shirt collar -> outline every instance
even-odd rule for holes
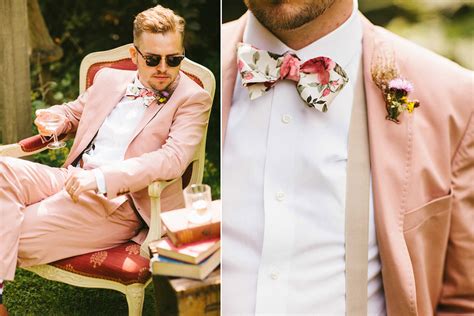
[[[353,9],[350,17],[336,29],[300,50],[293,50],[286,45],[281,41],[260,23],[250,11],[243,36],[243,42],[250,44],[258,48],[270,51],[278,54],[282,54],[288,51],[293,51],[303,61],[320,56],[324,56],[329,57],[343,67],[347,66],[356,54],[362,47],[362,26],[358,10],[357,0],[354,0]]]
[[[138,77],[138,71],[137,71],[134,78],[133,83],[135,85],[139,88],[142,89],[140,88],[145,88],[143,84],[141,82]]]

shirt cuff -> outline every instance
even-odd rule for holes
[[[105,194],[107,193],[105,179],[103,172],[99,169],[97,168],[92,170],[94,173],[96,180],[98,191],[99,194]]]

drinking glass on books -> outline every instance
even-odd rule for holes
[[[55,113],[45,110],[40,110],[36,112],[37,117],[35,120],[35,124],[36,124],[41,135],[45,136],[49,136],[53,135],[54,142],[48,143],[47,148],[52,149],[59,149],[65,147],[66,143],[58,140],[58,128],[65,122],[65,117],[59,114]]]
[[[212,214],[209,208],[212,200],[211,195],[211,189],[209,185],[201,184],[193,184],[187,188],[183,191],[185,203],[186,208],[192,210],[188,216],[188,221],[195,224],[200,224],[208,222],[212,219]]]

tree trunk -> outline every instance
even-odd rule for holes
[[[28,7],[29,29],[29,40],[31,52],[30,61],[33,63],[37,63],[38,61],[42,64],[59,60],[63,54],[61,47],[55,44],[52,39],[47,28],[37,0],[27,0]]]
[[[32,121],[30,95],[30,81],[28,47],[28,27],[27,4],[27,0],[0,0],[0,20],[3,24],[0,28],[0,73],[2,77],[0,81],[0,135],[2,143],[13,143],[23,138],[30,136],[32,132]]]

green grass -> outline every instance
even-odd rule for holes
[[[69,316],[82,315],[128,315],[128,308],[125,296],[121,293],[113,290],[81,288],[68,285],[63,283],[46,280],[30,272],[18,268],[14,282],[6,282],[4,293],[4,303],[11,315],[59,315]],[[143,315],[157,315],[156,305],[153,286],[151,283],[146,290],[145,301],[143,311]]]

